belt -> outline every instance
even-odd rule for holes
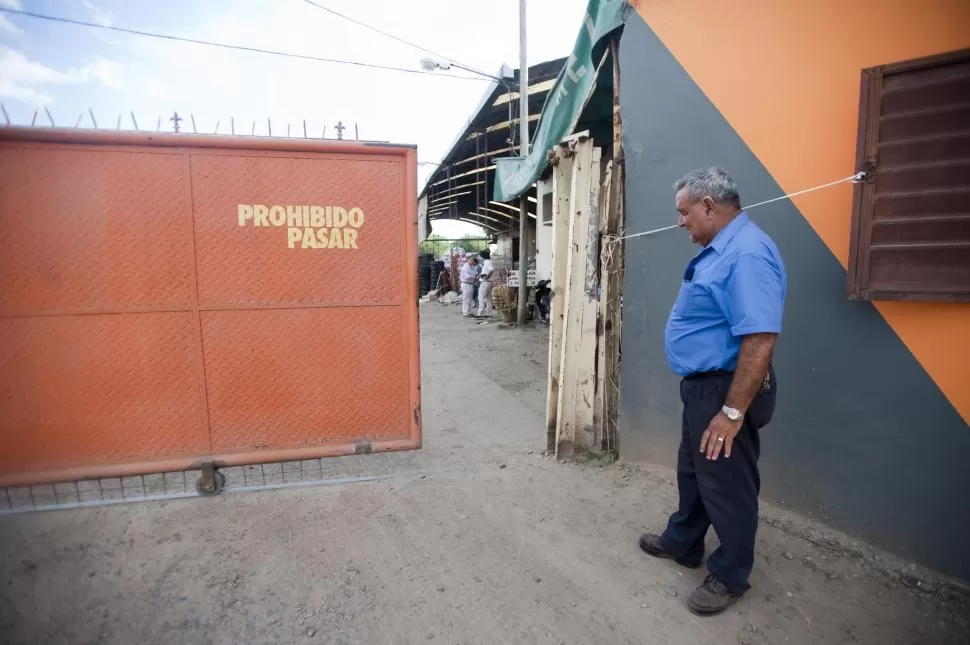
[[[687,381],[692,381],[705,378],[726,376],[733,375],[734,371],[720,370],[714,370],[716,371],[701,372],[697,372],[689,374],[683,378]]]
[[[696,372],[683,377],[683,381],[695,381],[707,378],[723,377],[728,376],[733,376],[734,371],[718,370],[704,372]],[[767,392],[773,388],[772,377],[772,372],[769,366],[769,370],[764,377],[762,384],[762,391]]]

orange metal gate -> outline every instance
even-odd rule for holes
[[[416,256],[416,156],[414,148],[329,142],[0,128],[0,487],[189,469],[206,462],[236,465],[421,447]]]

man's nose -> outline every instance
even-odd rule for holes
[[[678,214],[678,226],[683,227],[686,225],[686,217],[682,214]]]

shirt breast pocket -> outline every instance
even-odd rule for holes
[[[676,313],[682,318],[704,318],[709,316],[715,304],[708,288],[695,282],[684,282],[682,286],[674,308]]]

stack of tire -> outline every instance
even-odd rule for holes
[[[439,260],[440,261],[432,261],[430,268],[430,287],[429,291],[437,289],[440,275],[444,269],[445,263]]]
[[[433,258],[433,254],[422,254],[419,258],[418,283],[418,292],[420,297],[423,297],[431,291],[431,267]]]

